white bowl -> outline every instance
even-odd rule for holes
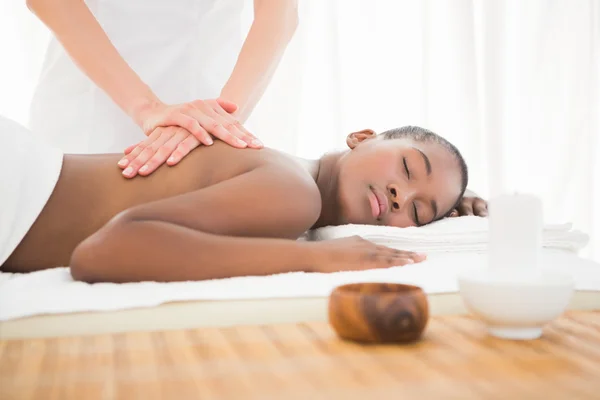
[[[460,293],[467,308],[486,323],[489,333],[499,338],[524,340],[539,338],[542,334],[542,327],[562,314],[568,305],[574,290],[574,283],[572,275],[564,272],[549,270],[542,270],[529,274],[504,272],[500,273],[484,269],[465,271],[458,279]]]

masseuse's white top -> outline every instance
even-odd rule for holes
[[[171,104],[218,97],[235,64],[242,43],[241,20],[244,0],[85,0],[87,4],[119,52],[145,83],[149,85],[159,98],[166,103]],[[143,139],[143,133],[113,101],[77,68],[57,40],[53,38],[48,48],[40,80],[32,104],[30,125],[32,130],[67,153],[91,153],[122,152],[126,147]]]
[[[0,116],[0,141],[9,151],[5,151],[0,158],[0,265],[2,265],[22,240],[40,214],[53,191],[58,180],[62,166],[63,155],[61,151],[49,145],[42,140],[36,140],[26,128],[11,120]]]

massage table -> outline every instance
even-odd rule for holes
[[[487,254],[481,244],[487,241],[487,222],[477,216],[443,220],[423,228],[357,227],[357,232],[350,226],[318,229],[321,235],[317,240],[346,236],[359,233],[376,242],[413,250],[417,246],[427,246],[428,260],[423,263],[385,269],[324,274],[292,273],[260,277],[239,277],[213,281],[170,283],[98,284],[91,285],[73,281],[67,267],[20,275],[0,273],[0,339],[78,335],[132,331],[167,330],[200,327],[327,321],[327,297],[337,285],[355,282],[390,282],[419,285],[428,295],[432,315],[464,314],[466,310],[458,293],[457,276],[467,269],[484,267],[487,263]],[[545,268],[556,268],[571,272],[575,282],[575,291],[568,309],[581,310],[600,309],[600,263],[577,256],[577,250],[585,245],[588,238],[567,226],[547,226],[543,238],[546,247],[541,252],[540,264]],[[457,230],[463,234],[455,240]]]
[[[70,336],[135,331],[149,331],[182,329],[204,327],[222,327],[238,325],[255,325],[320,321],[327,321],[327,296],[317,298],[303,298],[219,301],[189,301],[168,303],[153,307],[103,312],[85,312],[35,316],[0,322],[0,340],[7,339]],[[458,293],[428,294],[431,315],[451,315],[468,313]],[[576,291],[569,305],[569,310],[589,310],[600,309],[600,291]]]

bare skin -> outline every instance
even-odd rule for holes
[[[66,156],[59,182],[43,211],[24,239],[2,267],[4,271],[25,272],[69,264],[73,278],[90,282],[108,282],[201,280],[246,275],[259,275],[296,271],[332,272],[339,270],[382,268],[422,261],[425,256],[379,246],[356,237],[317,243],[307,243],[294,240],[310,228],[347,223],[405,226],[428,223],[449,213],[461,195],[459,169],[452,155],[439,145],[431,143],[417,143],[407,139],[382,140],[371,131],[362,131],[349,135],[347,142],[352,151],[333,153],[315,161],[299,160],[271,149],[240,150],[219,142],[209,148],[197,148],[180,164],[174,167],[163,166],[150,176],[126,180],[115,165],[122,155]]]
[[[68,265],[73,251],[79,243],[102,228],[109,220],[121,212],[136,206],[196,191],[242,174],[263,164],[262,158],[265,154],[252,151],[238,151],[234,148],[230,148],[221,142],[216,142],[211,148],[201,147],[192,152],[180,166],[159,168],[152,176],[130,180],[123,178],[116,163],[123,156],[119,154],[87,155],[65,155],[60,178],[54,191],[42,212],[24,239],[6,262],[2,269],[23,272],[27,272],[39,269],[43,265]],[[208,167],[215,164],[220,159],[238,159],[240,163],[221,163],[218,170]],[[271,162],[278,161],[274,151],[268,150]]]

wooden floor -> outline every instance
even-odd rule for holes
[[[527,342],[505,341],[489,337],[477,321],[465,316],[436,317],[430,320],[424,339],[412,345],[396,346],[364,346],[340,341],[325,323],[213,328],[160,332],[145,332],[63,338],[0,341],[0,399],[232,399],[470,399],[600,399],[600,312],[570,312],[546,328],[542,339]]]

